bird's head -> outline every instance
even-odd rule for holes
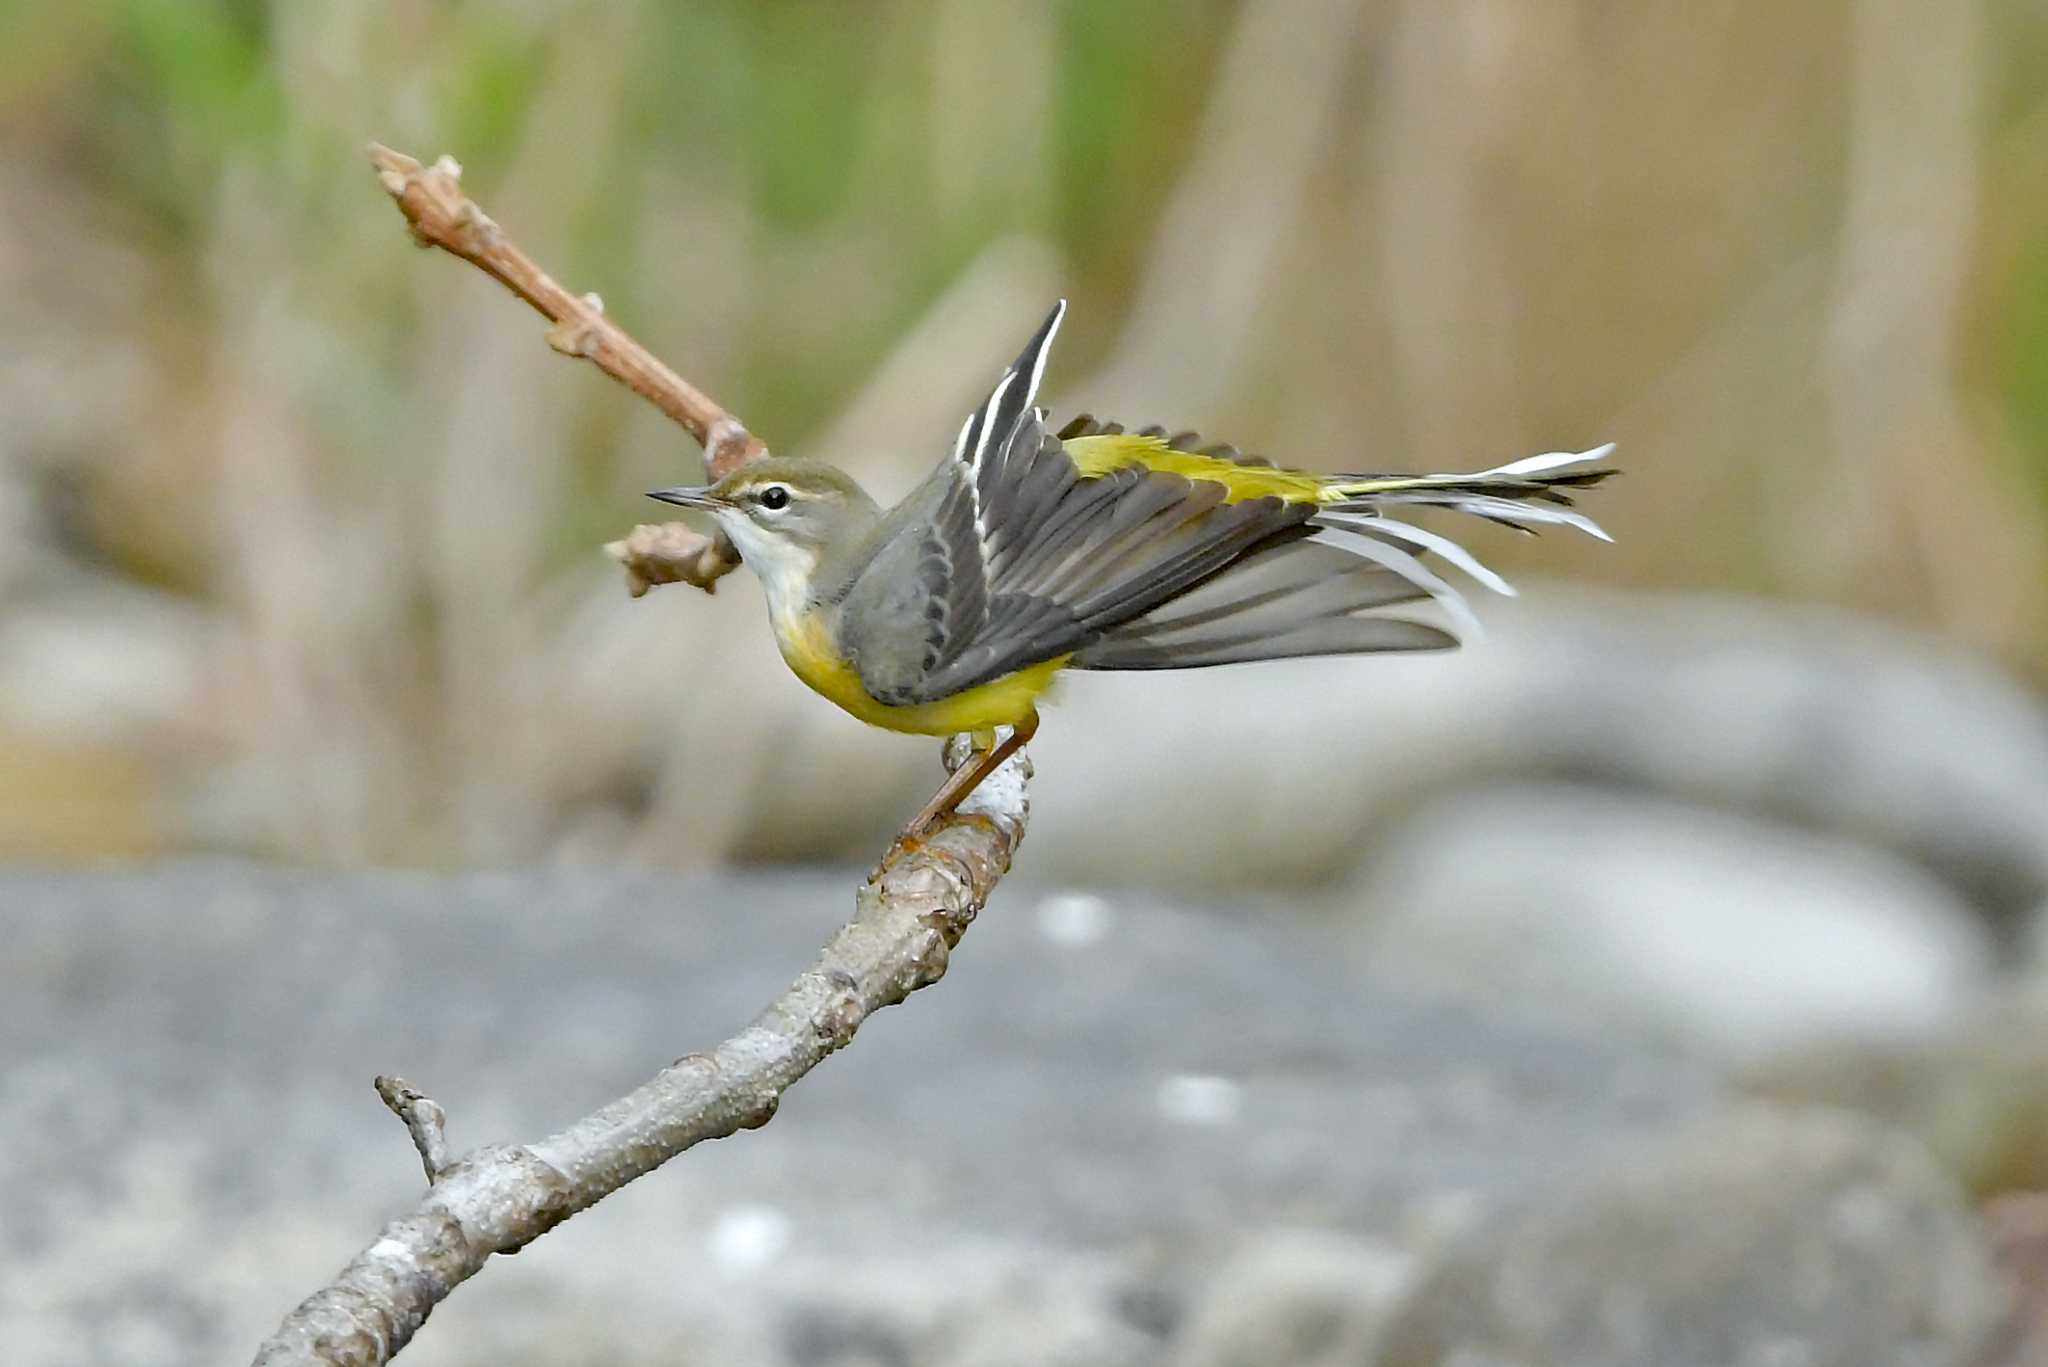
[[[843,555],[862,542],[880,514],[876,504],[848,474],[822,462],[784,457],[770,457],[747,464],[711,486],[684,486],[652,491],[651,498],[710,513],[766,587],[772,600],[793,605],[806,595],[819,565]]]

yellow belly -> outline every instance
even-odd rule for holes
[[[866,693],[856,670],[840,660],[822,617],[776,622],[776,634],[781,653],[793,672],[809,687],[867,724],[900,732],[942,736],[1016,725],[1033,712],[1036,699],[1049,687],[1055,674],[1068,663],[1068,655],[1046,661],[937,701],[901,706],[883,704]]]

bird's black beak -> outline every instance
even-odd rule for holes
[[[648,492],[648,497],[687,508],[710,510],[722,505],[723,500],[715,497],[709,487],[678,486]]]

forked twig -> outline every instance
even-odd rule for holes
[[[597,294],[574,295],[545,272],[461,189],[461,165],[446,155],[428,167],[407,155],[373,142],[368,150],[380,182],[400,208],[418,245],[448,250],[492,276],[550,321],[545,340],[561,354],[583,358],[649,401],[693,436],[705,449],[707,474],[714,481],[741,465],[767,454],[766,446],[733,415],[688,382],[607,316]],[[664,524],[655,536],[642,536],[647,527],[605,549],[627,569],[629,591],[637,598],[655,583],[688,582],[707,589],[739,563],[738,554],[722,534],[706,537],[679,523]]]

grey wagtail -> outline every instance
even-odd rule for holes
[[[945,457],[908,498],[884,511],[843,471],[813,459],[765,457],[708,486],[659,489],[652,498],[711,513],[764,586],[779,651],[800,680],[865,723],[901,732],[944,736],[975,732],[976,759],[961,765],[906,830],[913,836],[950,811],[1037,731],[1036,703],[1061,669],[1177,669],[1274,658],[1455,648],[1475,624],[1460,595],[1420,559],[1431,553],[1493,590],[1512,595],[1509,585],[1450,539],[1389,516],[1407,506],[1447,507],[1529,532],[1541,525],[1569,525],[1607,541],[1597,524],[1570,509],[1569,487],[1593,485],[1613,471],[1586,467],[1614,449],[1537,455],[1477,473],[1436,475],[1318,474],[1290,469],[1157,427],[1133,431],[1083,415],[1053,433],[1036,401],[1050,346],[1066,310],[1062,300],[963,426]],[[1418,603],[1435,609],[1437,622],[1410,615]]]

